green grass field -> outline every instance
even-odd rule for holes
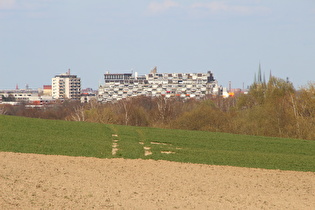
[[[303,171],[311,171],[315,172],[315,141],[251,136],[197,131],[177,130],[160,129],[154,128],[99,124],[95,123],[48,120],[26,118],[0,115],[0,151],[75,156],[83,156],[103,158],[129,158],[133,159],[137,158],[208,164],[215,165],[225,165],[247,167]],[[114,140],[116,140],[118,152],[114,155],[112,154],[113,144]],[[145,156],[145,151],[148,151],[153,154]]]

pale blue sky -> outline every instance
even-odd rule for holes
[[[114,73],[131,72],[131,69],[145,75],[156,65],[160,73],[191,72],[204,72],[211,70],[221,86],[228,86],[228,82],[232,80],[232,87],[240,87],[250,85],[258,69],[259,61],[267,79],[271,69],[273,75],[284,79],[288,76],[297,88],[315,80],[315,0],[228,0],[224,1],[200,0],[191,1],[185,0],[114,0],[91,0],[87,1],[71,0],[0,0],[0,89],[13,89],[17,83],[23,89],[27,83],[32,89],[51,83],[51,78],[58,74],[66,72],[69,67],[72,73],[81,77],[83,88],[90,87],[96,89],[99,81],[103,82],[103,74],[107,71]]]

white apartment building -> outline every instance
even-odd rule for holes
[[[199,99],[211,94],[221,95],[222,87],[218,87],[218,82],[214,79],[213,75],[210,71],[206,73],[157,73],[155,68],[150,74],[139,76],[137,74],[133,75],[129,73],[121,74],[110,74],[108,73],[104,74],[105,84],[99,87],[98,96],[98,100],[101,102],[106,102],[115,101],[130,97],[143,95],[144,96],[149,96],[153,97],[163,96],[167,98],[176,97],[184,99],[194,98]]]
[[[81,79],[79,78],[75,75],[71,75],[70,72],[70,68],[67,73],[63,74],[57,75],[53,78],[52,79],[52,95],[53,99],[60,99],[62,100],[67,99],[71,99],[80,100],[81,88]]]

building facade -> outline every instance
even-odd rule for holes
[[[38,108],[55,103],[51,96],[47,95],[42,95],[42,93],[41,89],[36,90],[28,89],[20,89],[16,90],[9,90],[1,91],[0,89],[0,104],[20,105],[21,104],[25,105],[26,108]]]
[[[130,73],[122,74],[112,74],[108,73],[104,74],[104,78],[105,84],[99,87],[98,98],[99,102],[107,102],[120,100],[128,97],[141,96],[149,96],[154,97],[163,96],[167,98],[176,97],[183,99],[195,98],[200,99],[211,94],[219,95],[222,88],[218,86],[218,82],[214,79],[213,74],[209,71],[206,73],[157,73],[156,68],[149,74],[140,76],[138,76],[136,72],[134,75]]]
[[[50,85],[43,85],[43,91],[42,89],[43,95],[50,96],[52,95],[52,86]]]
[[[53,78],[52,79],[52,95],[53,99],[60,99],[62,100],[67,99],[71,99],[80,100],[81,88],[81,79],[76,76],[77,75],[72,75],[70,74],[70,70],[68,70],[68,72],[64,74],[58,75],[57,75]]]

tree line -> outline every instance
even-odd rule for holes
[[[295,138],[315,140],[315,83],[310,83],[305,87],[295,90],[293,84],[279,78],[271,77],[268,83],[256,83],[252,84],[247,94],[241,94],[237,96],[226,98],[215,96],[209,96],[201,100],[192,99],[183,101],[179,98],[151,97],[143,97],[145,96],[134,97],[112,103],[101,104],[95,100],[85,104],[82,104],[76,101],[67,101],[42,109],[28,109],[22,106],[1,105],[0,109],[0,114],[14,115],[50,119],[55,119],[75,121],[83,121],[110,124],[117,124],[135,126],[145,126],[174,129],[203,130],[201,131],[223,132],[252,135],[280,137]]]

